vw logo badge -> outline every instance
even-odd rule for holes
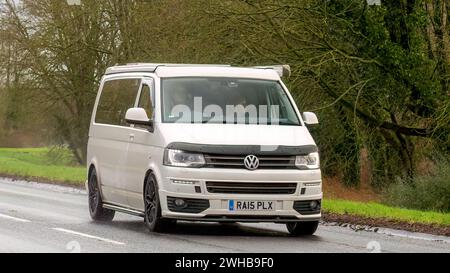
[[[256,170],[259,166],[259,161],[258,157],[257,157],[253,155],[248,155],[250,156],[245,157],[244,161],[245,167],[249,170]]]

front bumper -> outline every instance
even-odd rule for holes
[[[262,170],[252,171],[237,169],[193,169],[169,167],[164,166],[161,172],[159,180],[161,185],[159,193],[162,210],[162,217],[167,218],[195,221],[234,222],[282,222],[315,221],[321,218],[320,210],[313,214],[309,213],[300,213],[297,204],[303,201],[321,201],[323,196],[320,170]],[[207,181],[212,182],[243,183],[297,183],[296,191],[291,194],[261,194],[209,193],[206,185]],[[229,211],[229,200],[252,201],[274,201],[274,211]],[[175,198],[198,200],[207,200],[208,204],[206,209],[187,213],[175,211],[170,208],[169,202]],[[181,185],[182,181],[189,182]]]

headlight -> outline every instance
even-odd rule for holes
[[[170,166],[183,167],[201,167],[205,165],[205,160],[203,154],[185,152],[180,150],[174,150],[168,149],[165,151],[164,158],[164,165]]]
[[[308,155],[302,156],[297,156],[296,159],[296,166],[301,169],[319,169],[320,167],[320,163],[319,154],[316,152]]]

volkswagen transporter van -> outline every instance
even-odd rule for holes
[[[319,123],[314,113],[301,113],[281,78],[288,70],[288,66],[257,67],[249,68],[214,65],[133,64],[108,68],[102,79],[91,120],[87,155],[89,204],[90,214],[95,221],[111,221],[116,211],[143,217],[150,231],[160,232],[175,224],[177,220],[189,221],[236,222],[270,222],[286,224],[290,233],[294,235],[312,234],[316,231],[321,215],[322,185],[318,149],[306,126]]]

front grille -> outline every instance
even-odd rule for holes
[[[314,200],[310,200],[308,201],[295,201],[294,204],[294,210],[303,215],[312,215],[319,214],[321,211],[321,204],[320,200],[316,200],[319,202],[319,206],[317,208],[313,209],[311,209],[310,203]]]
[[[221,155],[208,154],[204,155],[207,167],[214,168],[238,168],[246,169],[244,162],[246,156],[240,155]],[[294,169],[296,168],[295,164],[296,156],[258,156],[259,162],[259,169]]]
[[[206,186],[209,193],[239,194],[295,194],[297,187],[297,183],[254,183],[232,182],[206,182]]]
[[[191,199],[181,198],[179,199],[183,199],[186,203],[186,206],[182,207],[179,207],[175,205],[175,200],[179,198],[172,197],[167,197],[168,206],[169,210],[173,212],[190,213],[200,213],[204,211],[210,207],[210,205],[209,200],[199,199]]]

